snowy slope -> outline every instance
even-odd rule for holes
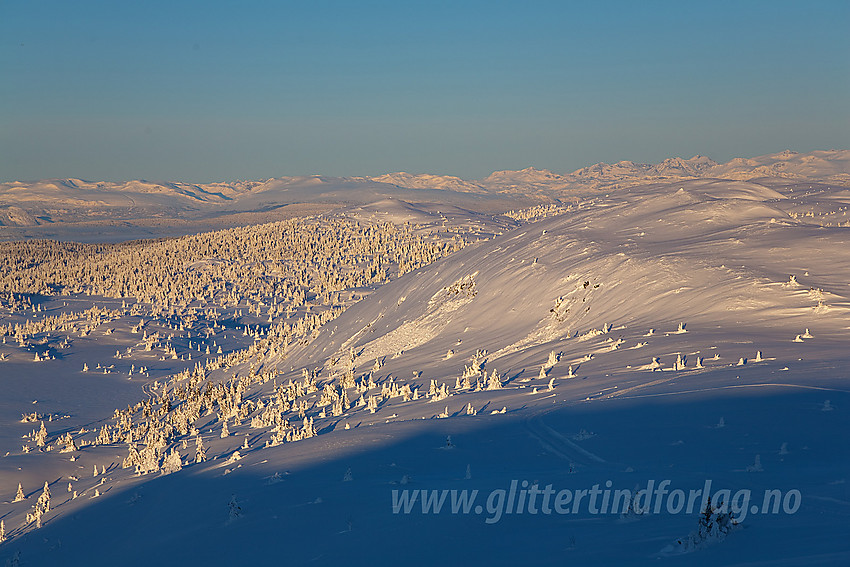
[[[184,458],[184,469],[168,475],[135,475],[119,467],[127,445],[86,448],[73,463],[55,454],[11,454],[0,461],[0,518],[16,530],[11,541],[0,545],[0,559],[19,557],[21,564],[132,564],[400,564],[846,565],[850,560],[846,531],[850,462],[846,450],[850,411],[847,340],[850,323],[850,224],[847,191],[827,187],[774,189],[759,183],[708,179],[636,186],[604,197],[587,198],[567,212],[509,230],[388,283],[328,323],[310,339],[213,373],[212,382],[277,370],[274,381],[250,386],[246,399],[268,399],[277,384],[302,380],[302,371],[317,372],[319,384],[337,384],[351,367],[358,380],[371,372],[378,385],[366,392],[376,397],[382,385],[419,387],[420,399],[382,398],[374,411],[355,405],[336,416],[316,405],[319,393],[302,396],[318,436],[268,447],[270,430],[235,424],[224,439],[214,413],[197,422],[213,460],[191,465],[192,446],[173,445]],[[596,485],[629,489],[666,479],[682,489],[698,489],[711,479],[716,489],[800,491],[802,503],[794,513],[751,513],[732,533],[690,550],[677,543],[697,527],[697,513],[595,514],[586,509],[571,514],[514,513],[486,523],[495,514],[392,513],[392,490],[479,490],[484,496],[518,481],[578,490]],[[433,215],[475,220],[475,215],[456,208],[439,212],[391,199],[351,210],[355,219],[421,222]],[[38,531],[18,527],[48,479],[58,503]],[[455,388],[467,366],[500,375],[501,389]],[[74,483],[85,497],[71,500],[63,491],[71,474],[80,475]],[[18,477],[27,483],[28,500],[12,504]],[[432,380],[449,396],[426,395]],[[107,466],[107,473],[91,476],[92,465]],[[247,435],[249,447],[233,457]]]

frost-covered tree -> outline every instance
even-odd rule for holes
[[[19,482],[17,492],[15,498],[12,502],[18,502],[22,501],[26,499],[26,497],[22,488],[22,484],[20,483]]]
[[[137,472],[144,474],[156,472],[160,470],[160,454],[153,446],[147,446],[139,453],[139,464],[137,468]]]
[[[47,437],[47,432],[43,421],[41,421],[40,429],[38,431],[35,436],[36,445],[39,447],[45,446]]]
[[[723,503],[717,506],[713,505],[709,496],[705,507],[700,514],[697,529],[685,538],[677,540],[678,545],[682,547],[682,551],[694,551],[714,541],[721,541],[726,538],[731,531],[739,525],[731,513]]]
[[[196,449],[195,462],[198,463],[206,461],[206,450],[202,439],[199,435],[195,437],[196,443]]]
[[[36,524],[36,528],[39,529],[42,527],[42,519],[44,514],[44,510],[39,506],[37,506],[32,514],[32,518]]]
[[[182,470],[182,461],[180,456],[176,449],[172,448],[165,458],[161,470],[162,474],[170,474]]]
[[[490,372],[488,381],[487,390],[498,390],[502,388],[502,382],[498,373],[495,369]]]
[[[242,514],[242,509],[235,495],[232,496],[228,504],[228,522],[234,521],[239,518]]]
[[[40,494],[35,507],[40,509],[44,512],[50,511],[50,501],[51,495],[48,483],[46,480],[41,494]]]
[[[131,443],[128,449],[128,457],[124,459],[122,464],[122,468],[138,468],[141,464],[141,460],[139,452],[137,449],[135,444]]]
[[[754,464],[746,466],[746,472],[763,472],[764,470],[762,466],[759,454],[755,454]]]
[[[110,435],[108,425],[104,424],[101,429],[96,440],[96,445],[102,445],[111,444],[112,440]]]
[[[70,432],[69,432],[59,441],[65,445],[60,452],[64,453],[71,452],[75,452],[79,450],[76,442]]]

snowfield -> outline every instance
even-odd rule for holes
[[[850,175],[847,150],[804,154],[789,152],[718,165],[707,158],[590,168],[564,176],[533,170],[494,173],[489,184],[444,176],[386,175],[368,182],[409,188],[394,196],[345,185],[358,198],[335,204],[333,212],[266,229],[261,239],[237,228],[185,241],[189,256],[162,281],[154,270],[133,276],[155,288],[197,270],[208,270],[184,281],[216,282],[217,273],[277,274],[298,285],[271,284],[262,293],[220,281],[184,300],[94,297],[63,274],[77,254],[99,254],[105,271],[125,265],[110,249],[81,249],[19,266],[6,283],[41,278],[46,287],[34,294],[4,288],[0,315],[0,560],[10,565],[436,565],[848,565],[850,481]],[[259,269],[242,243],[263,255],[267,241],[294,228],[320,234],[297,259],[284,249]],[[174,259],[169,242],[140,244],[139,253]],[[523,193],[529,196],[507,215],[493,212],[505,195]],[[223,188],[210,202],[238,198]]]

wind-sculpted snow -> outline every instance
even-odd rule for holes
[[[0,461],[0,513],[7,533],[0,557],[42,563],[86,559],[87,564],[113,563],[145,531],[146,547],[124,561],[132,565],[188,561],[260,563],[278,561],[284,533],[287,560],[295,564],[349,562],[354,548],[371,564],[455,561],[484,564],[654,564],[685,553],[689,564],[846,563],[850,555],[843,542],[848,457],[844,451],[850,403],[846,350],[850,302],[850,200],[844,189],[816,182],[777,184],[760,181],[660,180],[497,217],[459,207],[388,200],[349,207],[342,215],[282,224],[144,245],[153,265],[219,274],[224,283],[183,281],[180,270],[164,271],[175,298],[166,314],[163,295],[143,296],[160,306],[87,311],[0,327],[8,342],[0,351],[16,361],[61,353],[58,342],[67,338],[69,364],[81,330],[109,342],[131,325],[159,353],[182,357],[184,339],[197,362],[144,378],[145,395],[87,419],[38,404],[13,408],[22,435]],[[557,485],[571,490],[642,486],[663,479],[684,490],[708,486],[756,492],[773,489],[803,498],[799,511],[786,496],[782,514],[746,507],[732,513],[707,504],[690,513],[648,511],[632,504],[615,512],[548,513],[524,504],[509,512],[487,505],[509,486]],[[22,285],[57,294],[76,282],[102,294],[125,281],[125,249],[36,244],[8,246],[7,261],[22,277],[6,274],[5,318],[37,312],[38,298],[20,295]],[[435,513],[417,505],[405,513],[391,501],[403,490],[455,494],[466,489],[481,490],[479,511]],[[149,266],[138,275],[140,290],[159,286],[158,271]],[[252,276],[237,285],[227,267],[238,260]],[[277,266],[287,283],[267,288],[263,278]],[[240,329],[251,345],[237,350],[226,334]],[[121,352],[106,370],[107,379],[127,369]],[[213,339],[231,347],[219,355],[199,352]],[[670,167],[709,171],[712,165],[699,160]],[[102,256],[110,260],[87,270],[75,265]],[[148,355],[135,343],[127,357]],[[206,306],[190,314],[186,299]],[[32,364],[63,364],[61,356]],[[99,545],[84,550],[94,532]],[[220,326],[217,308],[229,318]]]
[[[554,341],[565,340],[609,323],[629,326],[675,325],[681,320],[714,325],[735,313],[740,325],[785,325],[818,307],[810,293],[793,293],[780,285],[794,272],[802,285],[818,289],[817,295],[838,312],[846,313],[849,291],[830,274],[836,269],[845,272],[850,266],[846,229],[823,233],[819,247],[831,251],[822,271],[810,268],[801,255],[790,259],[791,242],[810,250],[811,225],[790,218],[778,192],[755,185],[691,182],[630,192],[627,196],[587,204],[581,209],[519,228],[491,241],[478,244],[385,287],[380,293],[348,311],[338,324],[355,326],[375,320],[370,330],[367,351],[371,357],[389,354],[373,346],[384,340],[389,350],[428,344],[432,356],[449,351],[457,340],[475,336],[475,347],[489,348],[494,364],[500,357]],[[476,296],[438,317],[432,307],[432,297],[462,278],[475,272]],[[317,364],[346,337],[338,332],[304,349],[312,353],[309,364]],[[823,277],[802,275],[806,272],[826,271]]]

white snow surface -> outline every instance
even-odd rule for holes
[[[627,162],[590,168],[565,176],[537,170],[493,173],[488,186],[566,186],[583,176],[622,181],[640,174],[642,182],[604,194],[586,195],[562,213],[512,228],[502,222],[504,232],[387,283],[328,323],[312,339],[211,374],[211,382],[277,369],[276,385],[301,380],[303,369],[318,372],[318,383],[337,381],[351,366],[359,378],[372,370],[375,382],[419,387],[419,400],[382,399],[373,414],[364,405],[331,417],[310,406],[318,436],[272,447],[264,446],[270,430],[234,424],[225,439],[213,413],[197,422],[210,460],[195,464],[192,437],[187,450],[174,440],[185,466],[170,475],[137,475],[119,465],[128,453],[126,443],[85,448],[75,453],[22,452],[18,436],[32,424],[1,433],[0,516],[11,539],[0,545],[0,560],[16,565],[339,565],[519,565],[847,565],[850,463],[850,231],[847,150],[800,155],[789,152],[719,165],[700,157],[648,166]],[[667,479],[686,492],[711,480],[715,489],[751,490],[759,507],[764,490],[799,491],[802,503],[796,513],[751,513],[726,536],[693,548],[678,544],[697,528],[697,513],[597,514],[514,513],[487,524],[488,513],[451,514],[392,513],[392,490],[479,490],[478,503],[515,480],[573,490],[607,485],[628,490]],[[0,363],[0,386],[22,400],[31,380],[47,397],[55,389],[92,388],[98,399],[74,395],[73,419],[96,428],[138,393],[122,382],[63,384],[48,376],[10,376]],[[456,205],[378,199],[350,206],[345,213],[363,221],[483,223],[487,213]],[[486,370],[502,376],[502,389],[474,391],[454,387],[477,352]],[[395,173],[379,181],[404,187],[451,186],[451,191],[479,191],[456,178],[423,179]],[[25,522],[46,480],[55,498],[41,529]],[[164,187],[190,199],[226,202],[237,189],[223,186],[218,194],[177,185]],[[33,409],[0,401],[4,424]],[[244,189],[253,195],[280,190],[291,181],[274,180]],[[426,396],[431,380],[447,385],[448,397],[437,400]],[[271,381],[246,393],[248,399],[266,399],[274,389]],[[13,503],[18,481],[23,484],[28,500]],[[51,439],[63,432],[61,421],[47,423]],[[43,183],[26,189],[41,194],[56,190]],[[64,488],[70,481],[81,494],[73,500]],[[553,350],[559,360],[540,374]],[[318,178],[290,183],[326,183]],[[107,470],[94,478],[93,465]],[[6,194],[22,189],[4,184]]]

